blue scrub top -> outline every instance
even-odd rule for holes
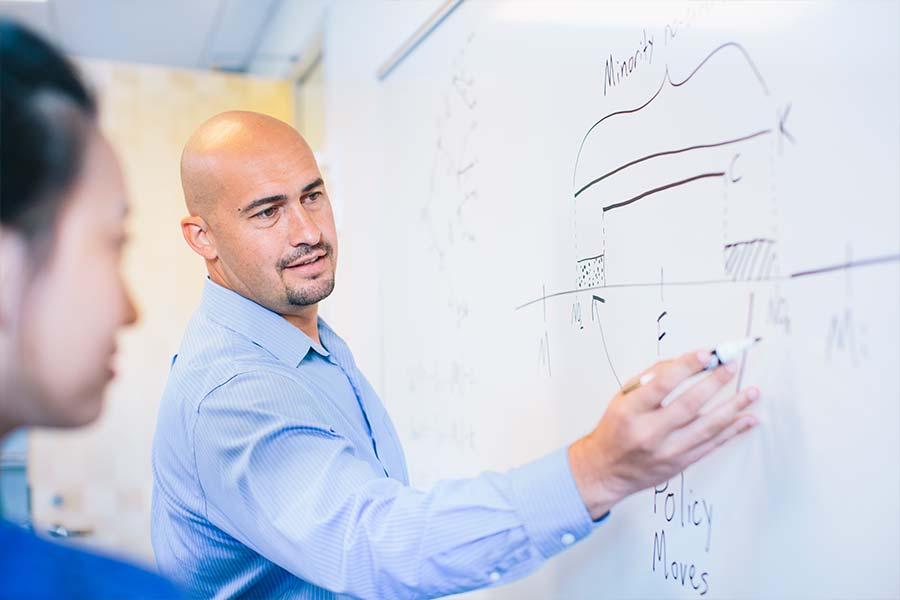
[[[41,539],[27,531],[7,523],[0,522],[0,600],[53,599],[66,598],[92,600],[107,598],[175,599],[183,597],[174,586],[159,576],[129,564]]]

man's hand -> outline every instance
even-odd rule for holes
[[[569,448],[568,457],[576,484],[593,519],[597,519],[626,496],[659,483],[675,475],[733,437],[754,426],[757,421],[752,415],[742,413],[759,395],[757,388],[747,388],[712,410],[700,415],[701,407],[734,377],[734,363],[718,367],[683,391],[671,402],[662,407],[663,400],[687,378],[701,371],[709,359],[709,351],[702,350],[686,354],[674,360],[660,362],[626,383],[625,387],[651,372],[653,376],[650,381],[625,394],[617,393],[596,428]]]

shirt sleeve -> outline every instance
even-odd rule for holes
[[[194,433],[195,457],[206,504],[207,519],[240,542],[300,578],[332,591],[362,598],[398,598],[442,596],[511,581],[533,571],[547,559],[588,534],[595,527],[574,483],[565,448],[505,474],[487,472],[475,478],[440,482],[429,491],[416,490],[373,469],[357,452],[351,442],[331,425],[327,410],[299,382],[285,375],[262,371],[242,373],[212,392],[201,403]]]

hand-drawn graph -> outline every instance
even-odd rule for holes
[[[576,153],[572,196],[575,225],[575,259],[579,269],[575,289],[610,289],[618,286],[659,285],[658,312],[645,315],[647,320],[655,319],[656,355],[661,356],[663,339],[671,340],[669,326],[678,323],[678,316],[670,315],[662,294],[664,287],[687,282],[756,282],[778,272],[777,228],[773,221],[772,160],[776,139],[787,126],[771,121],[777,113],[767,83],[744,47],[731,41],[715,48],[687,71],[669,64],[656,91],[637,107],[608,113],[590,126]],[[641,325],[624,323],[635,314],[623,317],[611,296],[608,314],[595,313],[602,347],[615,382],[620,386],[621,359],[632,340],[628,329],[639,330]],[[651,570],[667,579],[679,577],[665,558],[667,540],[685,544],[690,534],[666,522],[661,530],[653,530],[653,556],[662,560],[660,571],[654,559]],[[699,595],[716,588],[716,572],[703,571]],[[752,333],[755,292],[749,293],[745,335]],[[603,267],[589,280],[584,266],[596,261]],[[741,360],[735,387],[743,385],[747,357]],[[604,319],[616,320],[615,327],[602,328]],[[675,224],[693,224],[691,231]],[[709,558],[699,555],[700,564]]]
[[[633,309],[615,311],[616,291],[659,287],[660,299],[656,314],[646,314],[647,321],[655,319],[657,356],[673,320],[662,299],[663,287],[701,286],[723,290],[722,286],[740,286],[746,305],[745,326],[733,335],[753,336],[762,328],[781,336],[791,336],[792,319],[782,286],[798,279],[840,273],[849,274],[853,269],[900,262],[900,254],[854,259],[849,254],[844,262],[784,274],[779,257],[780,232],[778,202],[774,182],[777,160],[800,142],[787,125],[792,103],[776,101],[746,48],[734,41],[715,47],[682,77],[675,77],[678,70],[668,65],[661,83],[653,94],[637,107],[608,113],[590,126],[575,155],[572,195],[575,226],[574,245],[575,276],[572,288],[548,293],[517,306],[517,311],[540,302],[547,311],[547,300],[575,295],[574,308],[591,297],[591,315],[612,379],[621,386],[621,357],[634,338],[628,331],[639,329]],[[845,365],[857,368],[865,355],[865,326],[854,314],[849,292],[844,306],[831,313],[822,335],[822,358],[831,363],[842,357]],[[753,366],[743,356],[733,389],[742,389]],[[728,292],[729,303],[718,310],[742,311],[734,292]],[[715,573],[704,573],[704,590],[716,587]],[[654,557],[663,530],[654,539]],[[692,223],[695,227],[685,231],[683,223]],[[753,319],[758,309],[765,319]]]
[[[767,267],[775,271],[777,255],[772,224],[762,217],[770,215],[768,193],[769,153],[773,135],[787,131],[785,122],[772,123],[772,99],[767,84],[743,46],[730,41],[714,49],[682,77],[673,76],[674,68],[667,67],[659,87],[645,102],[633,108],[615,111],[600,118],[588,129],[576,154],[573,178],[573,200],[576,225],[575,250],[579,265],[585,255],[602,257],[602,284],[609,284],[615,275],[620,282],[627,262],[629,278],[644,271],[644,279],[664,266],[672,279],[688,276],[701,279],[718,279],[734,268],[730,260],[744,253],[739,248],[751,239],[770,240],[766,253]],[[684,233],[661,240],[646,226],[648,221],[676,220],[686,212],[707,230],[686,247]],[[700,243],[724,252],[722,270],[693,273],[682,258],[687,251],[696,252]],[[742,259],[734,278],[757,274]],[[721,220],[722,234],[709,235],[713,217]],[[728,237],[742,235],[747,224],[752,224],[754,235],[732,240]],[[748,98],[753,109],[733,110],[735,106],[746,107]],[[644,260],[637,271],[636,256]]]
[[[660,86],[646,101],[635,107],[606,114],[590,126],[575,154],[572,199],[576,226],[574,240],[575,285],[571,289],[551,291],[516,306],[516,311],[546,300],[600,289],[662,286],[655,276],[664,267],[668,286],[718,285],[748,281],[787,282],[799,278],[900,261],[900,254],[885,254],[782,274],[778,261],[778,227],[771,204],[776,202],[769,188],[772,156],[782,153],[785,146],[799,143],[788,126],[791,102],[777,103],[747,50],[738,42],[727,42],[713,49],[681,78],[672,77],[673,68],[667,67]],[[678,231],[670,240],[642,239],[640,235],[648,219],[665,222],[663,211],[673,211],[671,222],[682,220],[686,212],[698,220],[693,232]],[[688,83],[702,84],[705,77],[722,94],[713,98],[707,91],[701,100],[677,93],[689,89]],[[769,303],[770,318],[789,328],[786,302],[780,296]],[[685,256],[696,256],[698,239],[703,255],[718,256],[713,269],[698,270]],[[712,129],[711,140],[695,144],[682,140],[683,136]],[[728,113],[732,105],[759,107],[736,116]],[[628,277],[612,278],[621,262],[626,262]],[[628,217],[628,209],[651,208],[637,217]],[[720,211],[719,220],[706,218],[709,212]],[[647,153],[647,146],[663,146],[667,148]],[[672,120],[672,113],[686,115],[683,120]],[[690,198],[677,194],[690,188]],[[706,205],[698,203],[697,197],[707,200]]]
[[[519,597],[594,598],[608,588],[618,598],[767,596],[774,581],[794,597],[808,587],[821,596],[833,582],[819,584],[799,567],[840,563],[840,548],[859,528],[844,519],[840,480],[868,505],[861,523],[871,535],[852,544],[853,573],[894,565],[895,536],[878,531],[896,524],[896,492],[867,479],[897,462],[882,449],[896,449],[896,378],[887,381],[897,355],[897,223],[896,137],[883,136],[885,124],[896,122],[896,67],[878,51],[894,50],[895,37],[857,35],[876,21],[863,10],[805,8],[761,10],[758,23],[727,3],[690,3],[703,17],[667,23],[635,14],[631,21],[590,27],[521,21],[518,3],[473,3],[384,90],[398,134],[391,148],[411,183],[396,205],[408,218],[393,224],[392,256],[406,252],[404,281],[395,276],[387,288],[386,396],[411,417],[399,420],[418,482],[472,474],[492,459],[501,471],[565,444],[593,426],[624,381],[656,361],[747,335],[764,340],[740,359],[734,379],[707,407],[711,412],[739,388],[759,387],[763,394],[751,408],[761,427],[651,491],[640,492],[616,508],[617,545],[596,537],[560,559],[550,576],[511,593]],[[477,37],[456,63],[447,42],[462,46],[473,29]],[[840,294],[849,273],[861,293]],[[449,298],[467,301],[468,312],[456,313]],[[887,573],[865,590],[887,589]]]

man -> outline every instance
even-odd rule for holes
[[[98,127],[96,103],[73,67],[55,48],[18,24],[0,18],[0,233],[0,438],[18,427],[79,427],[95,421],[101,411],[104,389],[115,374],[112,368],[117,330],[136,321],[137,313],[121,277],[120,262],[125,237],[126,193],[118,161]],[[173,598],[179,595],[172,585],[155,575],[119,561],[43,540],[16,526],[0,521],[0,599],[115,598]]]
[[[154,447],[153,543],[161,570],[184,583],[195,595],[222,598],[237,596],[327,598],[343,594],[365,598],[435,597],[509,581],[529,573],[547,559],[590,533],[618,500],[670,477],[756,422],[741,412],[758,394],[753,387],[699,417],[698,411],[734,374],[722,367],[662,408],[661,400],[688,376],[701,370],[709,354],[693,353],[652,367],[653,379],[627,394],[618,394],[594,432],[568,447],[503,475],[489,472],[473,479],[442,482],[426,493],[409,487],[402,451],[390,419],[341,338],[317,314],[317,304],[334,289],[337,243],[330,201],[313,154],[301,136],[287,124],[260,114],[230,111],[208,120],[188,141],[182,159],[182,179],[189,215],[181,223],[186,242],[206,260],[209,276],[200,307],[190,322],[164,392]]]

